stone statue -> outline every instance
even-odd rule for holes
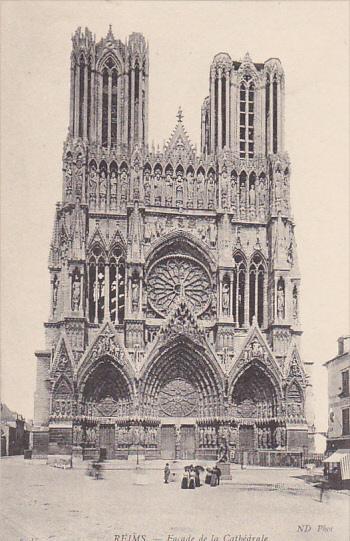
[[[210,244],[213,247],[215,247],[217,240],[217,231],[215,223],[210,223],[208,227],[209,238]]]
[[[72,188],[72,171],[71,164],[72,163],[68,162],[66,167],[65,176],[65,180],[66,194],[69,195],[71,194]]]
[[[237,182],[235,178],[236,177],[231,177],[231,207],[234,209],[236,209],[237,205]]]
[[[278,318],[283,319],[284,317],[285,302],[284,297],[284,291],[282,285],[280,285],[278,286],[277,295],[277,314]]]
[[[121,206],[125,207],[127,200],[127,189],[128,191],[127,185],[128,177],[125,169],[123,169],[121,173],[120,179],[121,183]]]
[[[137,312],[139,307],[139,285],[138,280],[134,280],[132,283],[132,295],[131,293],[132,299],[132,310],[133,312]]]
[[[183,207],[183,182],[182,177],[179,173],[177,178],[176,195],[176,207],[179,208]]]
[[[228,205],[227,202],[228,204],[227,198],[228,200],[228,191],[227,174],[225,170],[222,174],[221,183],[221,204],[222,208],[227,209]]]
[[[249,192],[249,200],[250,206],[255,206],[256,198],[255,186],[253,185],[251,185]]]
[[[116,199],[117,193],[117,181],[116,172],[114,171],[112,171],[110,179],[110,188],[111,198]]]
[[[105,199],[106,198],[107,188],[107,181],[106,174],[104,170],[103,169],[100,173],[99,187],[99,191],[101,199]]]
[[[54,313],[57,307],[58,288],[59,283],[57,278],[56,275],[53,281],[53,294],[52,299],[53,313]]]
[[[76,163],[75,174],[75,190],[76,194],[79,198],[80,199],[81,198],[83,181],[83,174],[82,163],[80,159],[78,159]]]
[[[224,282],[222,288],[222,311],[224,316],[228,316],[229,315],[230,297],[230,285],[226,282]]]
[[[189,208],[193,207],[193,196],[194,182],[193,173],[191,172],[189,172],[187,176],[187,207]]]
[[[75,311],[79,310],[80,302],[80,281],[77,280],[73,282],[72,287],[72,310]]]
[[[298,319],[298,294],[296,286],[293,290],[293,317],[294,319]]]
[[[150,178],[150,174],[147,170],[147,172],[145,172],[144,185],[144,198],[146,206],[151,204],[151,187]]]
[[[209,173],[208,182],[208,186],[207,190],[208,194],[208,207],[209,209],[213,209],[214,207],[215,193],[215,184],[214,177],[212,172]]]
[[[165,186],[165,202],[167,207],[171,207],[172,206],[173,190],[173,184],[172,179],[170,174],[167,174]]]
[[[199,172],[197,178],[197,183],[196,187],[197,195],[197,208],[203,208],[204,202],[204,176],[202,172]]]

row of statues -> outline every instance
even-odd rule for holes
[[[245,218],[264,218],[268,201],[269,187],[264,173],[258,177],[253,173],[248,177],[244,173],[239,176],[234,170],[230,176],[225,169],[220,176],[220,188],[218,184],[217,176],[211,169],[206,176],[204,170],[199,169],[196,175],[190,168],[185,175],[181,169],[174,172],[170,168],[163,174],[161,168],[156,168],[153,173],[147,168],[142,172],[137,169],[130,175],[126,167],[109,171],[104,166],[99,169],[93,161],[88,168],[87,196],[90,207],[103,209],[109,207],[110,209],[125,208],[128,200],[142,200],[146,206],[155,206],[183,208],[214,209],[218,207],[231,211],[238,217]],[[81,164],[73,165],[68,161],[65,171],[65,192],[66,200],[76,201],[77,197],[81,200],[83,187],[83,168]],[[277,173],[273,183],[273,203],[276,210],[287,211],[289,206],[289,181],[288,176]]]
[[[274,428],[272,427],[257,427],[257,446],[261,449],[282,448],[286,446],[286,439],[287,435],[285,427],[278,426]]]

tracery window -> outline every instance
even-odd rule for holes
[[[266,139],[265,148],[266,154],[268,151],[268,134],[269,132],[268,127],[269,123],[270,107],[271,107],[270,100],[270,77],[267,73],[266,82],[265,105],[265,129]]]
[[[254,102],[255,88],[253,83],[248,75],[246,75],[240,86],[240,158],[254,158]]]
[[[111,92],[112,90],[111,101],[111,144],[116,146],[117,140],[117,112],[118,114],[117,105],[117,73],[116,69],[113,69],[112,74],[112,87]]]
[[[100,247],[96,245],[93,250],[89,260],[89,264],[88,279],[89,283],[88,287],[89,295],[89,320],[93,323],[100,323],[103,321],[104,313],[105,283],[105,257]]]
[[[83,137],[83,129],[84,121],[83,123],[84,111],[84,100],[86,99],[85,94],[86,89],[84,88],[85,80],[85,60],[83,54],[80,58],[79,89],[79,98],[80,96],[79,103],[79,137]]]
[[[278,127],[277,123],[278,115],[278,103],[277,96],[278,88],[277,77],[275,73],[273,80],[273,153],[277,153],[278,147]]]
[[[264,320],[263,314],[264,302],[264,287],[265,267],[262,258],[260,254],[255,254],[250,265],[249,272],[249,321],[251,325],[255,314],[258,324],[262,328]]]
[[[99,245],[95,245],[92,251],[89,259],[88,274],[88,293],[89,321],[92,323],[102,323],[109,310],[110,319],[113,323],[118,324],[124,322],[125,312],[125,256],[121,247],[117,246],[112,250],[109,259],[106,256]]]
[[[118,324],[124,322],[125,312],[125,261],[122,250],[118,245],[117,247],[113,249],[110,260],[109,273],[110,271],[110,288],[109,303],[110,317],[113,322]]]
[[[108,143],[108,72],[106,68],[104,68],[102,76],[102,146],[106,147]]]
[[[233,292],[233,303],[232,301],[234,319],[236,326],[241,328],[244,326],[245,316],[245,295],[246,273],[246,267],[245,262],[241,254],[236,254],[234,257],[234,261],[235,265],[234,269]]]

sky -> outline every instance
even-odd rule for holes
[[[63,142],[67,134],[68,118],[71,35],[78,26],[87,27],[100,39],[112,23],[114,35],[122,40],[135,31],[142,32],[148,41],[150,50],[149,121],[149,141],[162,144],[175,126],[178,107],[182,106],[186,130],[195,144],[200,145],[200,112],[203,99],[208,93],[210,64],[215,54],[223,50],[239,61],[248,50],[253,62],[262,62],[271,57],[280,57],[286,76],[285,146],[291,160],[291,195],[302,282],[301,298],[302,354],[304,360],[313,362],[316,423],[318,431],[327,428],[327,375],[323,363],[337,354],[337,337],[349,333],[349,3],[336,1],[282,2],[73,2],[72,1],[1,2],[1,248],[1,399],[12,409],[32,419],[36,369],[34,351],[45,347],[43,322],[49,317],[49,297],[48,250],[52,232],[55,204],[61,197]]]

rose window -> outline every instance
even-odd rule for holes
[[[210,278],[208,273],[204,266],[189,256],[166,256],[155,262],[150,269],[148,276],[148,299],[151,306],[159,315],[163,316],[167,315],[181,295],[186,300],[196,315],[202,314],[208,307],[210,300]]]
[[[196,391],[190,383],[182,379],[176,379],[166,384],[160,392],[159,401],[160,410],[166,415],[171,416],[188,416],[192,413],[195,413],[198,398]]]

